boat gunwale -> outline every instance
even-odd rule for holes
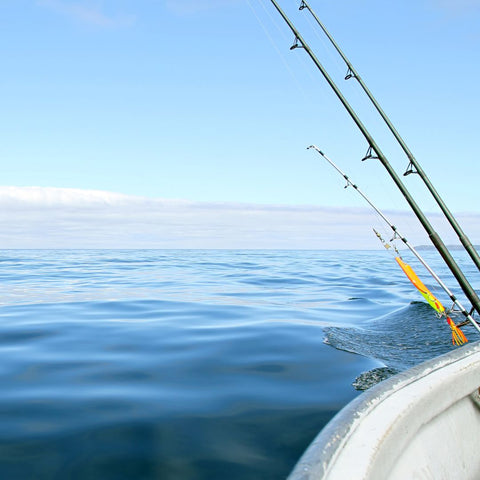
[[[405,388],[446,367],[453,366],[459,362],[464,362],[470,357],[480,354],[480,341],[473,343],[426,361],[407,370],[399,373],[381,382],[358,396],[337,413],[315,438],[301,457],[287,480],[303,480],[324,478],[329,472],[346,445],[361,425],[364,419],[380,405]],[[469,393],[474,392],[474,387]]]

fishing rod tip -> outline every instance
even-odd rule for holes
[[[312,149],[312,148],[314,149],[323,156],[324,156],[324,154],[317,146],[312,144],[313,145],[309,145],[311,146],[307,147],[307,149]]]

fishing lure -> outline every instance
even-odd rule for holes
[[[440,317],[445,316],[447,322],[451,329],[452,335],[452,344],[458,346],[468,342],[468,340],[462,331],[449,316],[446,311],[446,310],[442,304],[425,285],[416,274],[412,267],[403,261],[399,254],[398,250],[394,247],[396,254],[395,259],[402,270],[411,282],[419,291],[430,306],[437,312]],[[374,229],[375,234],[383,244],[385,248],[389,249],[391,246],[385,242],[379,233]]]

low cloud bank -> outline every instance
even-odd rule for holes
[[[340,208],[305,206],[267,205],[213,202],[194,202],[181,200],[153,199],[100,191],[35,187],[0,187],[0,248],[208,248],[309,249],[362,249],[379,248],[379,244],[372,232],[372,227],[378,228],[380,218],[367,208]],[[388,216],[401,230],[406,224],[411,243],[428,243],[424,233],[409,212],[388,212]],[[468,213],[459,215],[459,221],[475,226],[476,232],[470,232],[473,240],[480,238],[480,214]]]

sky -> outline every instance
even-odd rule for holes
[[[269,0],[0,0],[1,114],[0,248],[381,248],[371,228],[389,230],[352,189],[343,189],[345,182],[309,145],[316,144],[341,167],[414,244],[429,242],[383,167],[375,160],[361,161],[368,145],[303,49],[290,50],[294,37]],[[309,4],[325,24],[384,109],[472,241],[480,244],[480,210],[475,194],[480,173],[477,156],[480,62],[480,0],[406,0],[402,2],[310,0]],[[408,163],[354,80],[345,81],[346,68],[306,10],[298,11],[299,0],[278,1],[359,115],[397,172],[402,175]],[[458,243],[417,175],[401,178],[447,243]]]

